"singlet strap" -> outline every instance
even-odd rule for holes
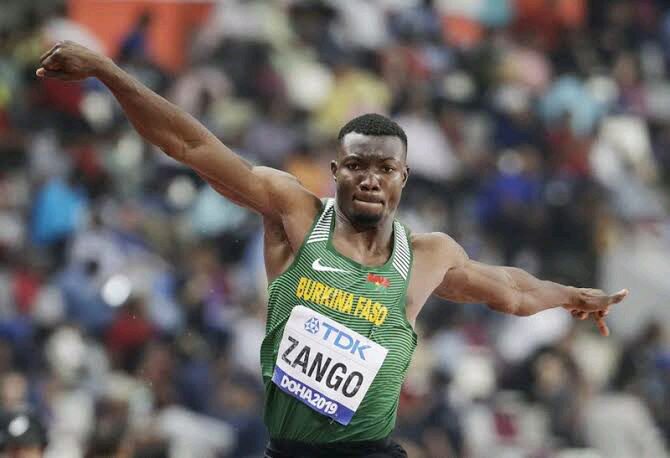
[[[404,227],[400,222],[396,221],[394,223],[394,229],[396,249],[394,251],[394,257],[392,264],[396,270],[404,280],[407,280],[411,267],[411,254],[407,232]]]
[[[335,200],[331,198],[328,198],[325,203],[324,208],[308,239],[307,238],[306,244],[311,244],[311,243],[327,241],[329,237],[330,228],[334,212],[334,204]]]
[[[393,255],[392,265],[402,278],[406,281],[409,276],[412,259],[408,233],[404,226],[399,221],[394,221],[394,243],[396,248]],[[312,230],[305,244],[310,244],[320,242],[327,242],[330,234],[334,212],[334,207],[335,199],[330,198],[325,201],[323,210]]]

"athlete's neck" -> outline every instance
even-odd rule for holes
[[[365,265],[375,265],[385,263],[391,253],[393,245],[392,235],[393,231],[393,215],[389,215],[373,226],[363,226],[355,224],[336,206],[335,217],[335,226],[333,236],[333,244],[339,252]]]

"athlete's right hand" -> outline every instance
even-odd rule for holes
[[[609,330],[605,322],[605,318],[609,313],[611,306],[624,300],[630,292],[626,288],[612,295],[608,295],[603,291],[598,289],[584,288],[574,288],[574,295],[569,305],[563,307],[571,312],[572,316],[578,319],[583,320],[591,318],[595,320],[601,334],[604,336],[609,336]]]
[[[36,72],[37,76],[43,78],[55,78],[67,81],[79,81],[95,75],[96,72],[108,59],[104,56],[92,51],[85,47],[70,41],[63,41],[56,44],[48,51],[41,56],[40,61],[40,67]]]

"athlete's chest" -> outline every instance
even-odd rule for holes
[[[279,283],[286,285],[281,291],[291,291],[296,302],[354,326],[362,320],[377,326],[393,318],[405,321],[405,299],[412,263],[412,255],[408,234],[403,225],[394,220],[390,234],[391,238],[384,249],[377,253],[354,253],[356,247],[336,232],[336,221],[333,200],[329,200],[301,247],[292,266]]]
[[[406,282],[397,272],[388,268],[368,268],[356,265],[326,250],[306,250],[302,257],[300,268],[294,270],[291,281],[295,298],[299,303],[324,313],[339,321],[349,323],[357,327],[361,325],[376,327],[382,326],[386,321],[400,313],[404,313]]]
[[[350,242],[345,235],[336,233],[332,235],[331,244],[335,251],[345,258],[349,259],[362,266],[366,266],[371,271],[379,268],[374,266],[383,266],[393,254],[393,240],[390,238],[385,248],[376,252],[372,252],[361,249]]]

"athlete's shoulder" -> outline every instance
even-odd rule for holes
[[[415,233],[411,234],[410,239],[414,253],[416,258],[422,258],[427,261],[439,265],[443,264],[450,267],[462,262],[467,256],[463,248],[450,236],[442,232],[432,232],[428,233]]]
[[[411,233],[410,238],[412,245],[415,249],[429,249],[433,250],[436,249],[441,250],[448,249],[452,244],[456,244],[452,237],[442,232],[429,232],[425,233]]]
[[[287,172],[267,166],[254,166],[253,169],[254,174],[258,179],[262,180],[271,185],[273,190],[290,190],[295,191],[297,190],[304,195],[308,195],[314,200],[319,200],[316,196],[304,187],[297,177]]]
[[[287,172],[274,168],[263,166],[254,166],[253,170],[255,175],[269,185],[269,189],[274,204],[279,213],[285,215],[288,213],[300,213],[312,217],[321,211],[323,207],[321,199],[304,187],[297,177]]]
[[[278,169],[272,167],[259,165],[255,165],[253,168],[254,173],[259,177],[268,178],[274,178],[286,180],[294,182],[298,182],[297,177],[285,171]]]

